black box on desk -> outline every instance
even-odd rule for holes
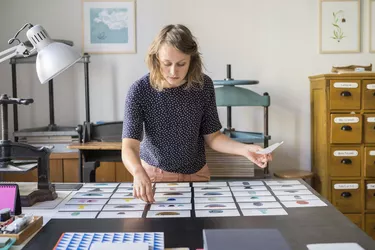
[[[204,250],[250,250],[292,250],[281,234],[277,229],[203,229]]]

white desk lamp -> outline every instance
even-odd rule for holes
[[[53,41],[48,35],[42,26],[38,25],[34,26],[28,23],[23,26],[16,34],[14,38],[10,39],[7,43],[11,44],[17,40],[19,44],[0,53],[0,63],[11,58],[21,55],[22,56],[27,57],[37,51],[36,68],[37,74],[40,82],[43,84],[47,82],[74,64],[81,59],[81,55],[71,47],[65,44]],[[27,27],[30,27],[26,34],[28,39],[34,47],[30,49],[17,38],[18,34]],[[5,55],[2,59],[1,57]]]

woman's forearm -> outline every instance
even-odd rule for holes
[[[139,141],[133,139],[129,139],[125,138],[122,142],[122,154],[121,152],[122,157],[122,161],[125,166],[127,169],[133,176],[138,173],[144,171],[143,167],[142,166],[139,154],[140,150],[140,145]]]

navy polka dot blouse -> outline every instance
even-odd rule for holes
[[[194,87],[186,89],[186,84],[175,88],[169,88],[158,91],[153,88],[150,83],[149,74],[145,76],[133,83],[128,92],[126,99],[125,106],[122,138],[131,138],[141,141],[140,152],[140,158],[149,164],[169,172],[188,174],[197,173],[206,163],[204,141],[203,135],[209,134],[221,130],[221,125],[218,116],[215,98],[214,86],[212,81],[208,76],[204,75],[204,88]]]

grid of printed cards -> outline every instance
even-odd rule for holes
[[[142,218],[143,213],[146,203],[139,199],[134,198],[132,192],[133,190],[132,183],[87,183],[62,207],[60,208],[58,213],[55,214],[54,218],[75,218],[79,219],[84,218]]]
[[[164,233],[160,232],[134,233],[85,233],[67,232],[62,235],[57,243],[54,248],[54,250],[89,250],[93,244],[104,243],[147,243],[150,250],[164,250]]]

